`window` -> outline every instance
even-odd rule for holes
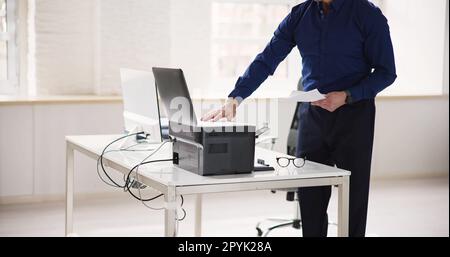
[[[258,53],[262,51],[269,41],[280,22],[286,17],[294,3],[290,1],[216,1],[212,3],[212,43],[211,47],[212,53],[211,57],[212,79],[214,85],[229,90],[234,84],[237,78],[243,74],[245,70]],[[288,83],[292,86],[285,85],[281,88],[288,90],[294,89],[299,78],[300,70],[300,63],[299,55],[292,54],[297,51],[293,50],[292,53],[280,64],[275,72],[274,76],[268,79],[270,85],[262,87],[255,93],[267,92],[274,89],[275,84]]]
[[[0,93],[12,93],[17,91],[18,81],[17,67],[16,56],[16,43],[15,12],[15,8],[16,0],[0,0]]]

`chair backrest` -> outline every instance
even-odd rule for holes
[[[295,156],[296,152],[297,140],[298,136],[298,132],[297,132],[299,120],[298,114],[301,102],[297,102],[296,109],[291,123],[290,130],[288,134],[287,143],[287,154],[294,156]],[[297,85],[297,90],[302,91],[303,91],[303,87],[302,78],[300,78]]]

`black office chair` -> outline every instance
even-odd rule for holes
[[[299,197],[298,192],[296,187],[292,189],[282,190],[280,191],[287,191],[286,200],[288,201],[295,202],[294,211],[294,216],[290,219],[269,218],[263,221],[257,223],[256,228],[258,237],[266,237],[273,230],[277,228],[287,227],[291,227],[291,226],[295,229],[301,229],[301,216],[299,204]],[[296,149],[298,134],[297,136],[297,131],[299,122],[298,117],[298,111],[300,107],[300,103],[297,103],[293,119],[292,120],[287,140],[287,154],[294,156],[296,155]],[[266,221],[275,223],[267,228],[265,231],[262,228],[262,224],[266,222]],[[302,91],[303,89],[302,80],[301,77],[297,85],[297,89]],[[276,193],[276,191],[272,189],[271,193]]]

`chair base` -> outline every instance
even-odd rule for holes
[[[258,222],[256,226],[257,234],[258,237],[267,237],[272,230],[279,228],[288,227],[292,227],[295,229],[301,229],[302,227],[302,223],[300,219],[286,219],[270,218],[260,222]],[[277,222],[279,223],[268,227],[265,231],[261,228],[261,224],[265,222],[263,221],[268,221]],[[328,225],[336,226],[336,228],[338,224],[334,222],[329,222]]]
[[[267,228],[265,232],[263,231],[265,230],[261,229],[261,224],[264,222],[260,222],[256,225],[257,235],[259,237],[267,237],[270,232],[275,229],[285,227],[292,227],[295,229],[301,229],[301,220],[297,219],[275,219],[271,218],[273,219],[267,219],[264,221],[271,221],[280,222]]]

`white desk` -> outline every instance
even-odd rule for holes
[[[338,236],[348,236],[349,181],[350,172],[332,167],[308,161],[302,168],[277,168],[275,157],[287,155],[256,147],[255,158],[261,158],[274,167],[275,171],[262,172],[240,175],[210,176],[206,177],[200,176],[176,167],[172,163],[163,162],[144,165],[139,168],[139,180],[146,185],[155,189],[164,194],[165,207],[165,236],[177,236],[176,220],[177,214],[176,197],[180,195],[187,195],[192,194],[196,195],[195,236],[201,236],[201,230],[202,194],[222,192],[280,189],[315,186],[338,185]],[[73,233],[73,207],[74,185],[74,149],[94,159],[98,159],[106,145],[121,135],[93,135],[91,136],[66,136],[66,215],[65,232],[67,236]],[[128,174],[129,170],[147,156],[150,152],[110,152],[104,158],[104,164],[124,174]],[[150,160],[172,158],[172,145],[167,142]],[[118,149],[121,142],[112,145],[108,150]]]

